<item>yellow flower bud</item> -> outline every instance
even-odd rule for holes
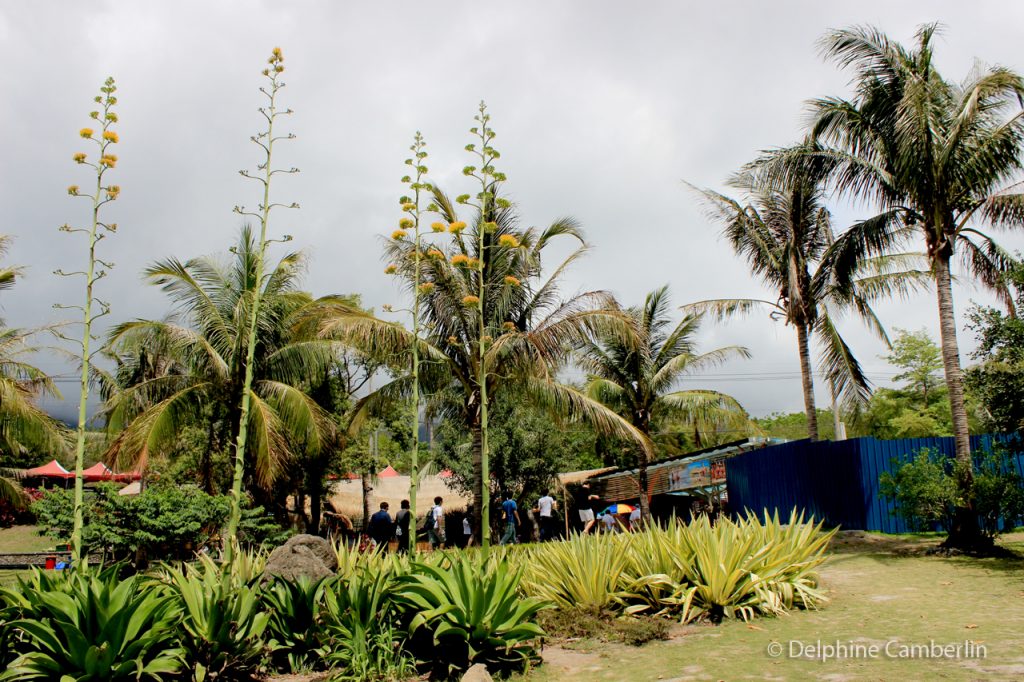
[[[80,152],[73,154],[73,160],[77,163],[82,164],[80,163],[85,163],[87,156],[85,153]]]
[[[461,254],[457,254],[451,258],[451,263],[456,266],[468,264],[470,259],[467,255]]]
[[[510,321],[507,321],[502,324],[502,328],[506,330],[507,331],[513,331],[517,328],[516,327],[514,323]]]
[[[392,239],[399,240],[403,239],[409,235],[405,230],[399,229],[394,231],[391,235]]]
[[[475,305],[480,303],[480,299],[474,295],[467,295],[462,299],[462,303],[468,306],[471,305]]]
[[[103,131],[102,135],[103,139],[111,143],[116,143],[119,141],[119,137],[117,133],[113,131]]]
[[[437,249],[430,249],[426,255],[431,258],[438,259],[444,259],[444,253]]]
[[[448,226],[448,230],[450,233],[457,234],[464,230],[467,226],[464,221],[455,221]]]
[[[427,282],[429,283],[424,283],[419,286],[418,289],[421,294],[428,294],[433,291],[435,287],[435,283],[431,283]]]
[[[446,228],[445,224],[441,222],[432,222],[431,227],[432,231],[436,233],[444,232]]]
[[[87,139],[91,139],[94,133],[93,129],[89,128],[82,128],[79,132],[81,137]]]
[[[397,266],[393,264],[388,264],[384,270],[385,274],[395,274],[397,271]]]
[[[75,185],[70,185],[67,189],[68,194],[73,196],[77,196],[79,192],[79,186]]]
[[[104,166],[110,168],[115,167],[117,160],[117,155],[107,154],[101,157],[99,163]]]
[[[414,211],[416,208],[416,204],[411,202],[406,202],[402,204],[402,209],[406,211]]]
[[[499,237],[498,241],[500,245],[506,247],[511,248],[515,248],[519,246],[519,240],[514,236],[510,234],[504,234]]]
[[[405,230],[410,229],[414,226],[414,221],[408,218],[402,218],[399,222],[400,228]]]
[[[513,276],[509,275],[504,278],[505,284],[511,286],[516,287],[520,286],[521,283],[519,279]]]

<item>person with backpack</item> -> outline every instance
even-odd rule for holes
[[[438,496],[434,498],[434,505],[428,512],[424,525],[428,538],[431,549],[439,548],[443,549],[446,541],[444,525],[443,497]]]
[[[399,511],[395,517],[395,535],[398,541],[397,548],[397,553],[405,553],[409,551],[409,534],[411,514],[410,509],[410,501],[406,499],[401,501]]]

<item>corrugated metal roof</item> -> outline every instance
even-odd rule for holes
[[[656,495],[705,487],[724,482],[726,474],[726,459],[755,448],[763,447],[764,443],[744,439],[651,463],[648,467],[648,495]],[[639,497],[639,468],[619,469],[596,475],[589,479],[595,490],[605,501],[612,502],[631,499]]]

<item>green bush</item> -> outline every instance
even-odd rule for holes
[[[218,565],[205,555],[196,565],[164,569],[163,578],[182,614],[181,627],[182,646],[196,682],[208,679],[247,679],[263,669],[269,647],[264,637],[271,615],[262,609],[259,575],[251,575],[248,570],[239,571],[235,564]]]
[[[434,663],[443,663],[452,669],[464,669],[475,663],[483,663],[492,669],[524,668],[537,654],[532,642],[545,635],[535,621],[536,613],[552,605],[547,600],[537,597],[522,597],[518,592],[523,570],[515,568],[506,556],[487,560],[481,555],[454,555],[447,567],[413,561],[411,573],[398,578],[397,598],[412,615],[408,630],[412,636],[422,628],[431,634],[431,658]]]
[[[935,523],[950,527],[957,494],[955,481],[947,469],[948,459],[936,451],[923,448],[912,461],[902,464],[894,473],[884,472],[879,479],[880,494],[891,499],[895,505],[893,513],[901,518],[914,530],[929,530]]]
[[[347,575],[330,582],[324,589],[325,611],[325,635],[328,640],[326,660],[335,671],[335,679],[386,682],[408,679],[415,671],[414,660],[405,648],[406,633],[399,624],[401,614],[396,600],[397,576],[402,565],[398,558],[392,561],[382,558],[374,561],[377,565],[375,569],[363,566],[354,569]]]
[[[1,680],[62,680],[91,681],[159,679],[178,673],[184,666],[183,651],[178,643],[180,612],[167,590],[156,588],[136,575],[120,581],[115,567],[99,574],[73,574],[53,580],[39,576],[19,584],[19,603],[11,606],[22,611],[21,618],[7,624],[25,635],[18,646],[20,653],[0,676]]]
[[[268,645],[272,652],[272,659],[275,669],[288,672],[323,669],[325,662],[324,655],[326,651],[325,642],[324,601],[325,579],[311,580],[304,576],[294,581],[277,578],[262,594],[265,609],[270,615],[267,631]]]
[[[118,485],[100,484],[88,499],[84,512],[83,543],[94,552],[104,552],[108,560],[144,561],[149,557],[165,560],[188,560],[218,536],[219,530],[226,522],[230,506],[227,496],[212,496],[193,485],[163,485],[148,487],[136,496],[118,496]],[[53,488],[32,505],[32,510],[46,533],[62,541],[70,539],[73,522],[73,491]],[[256,545],[276,542],[281,532],[280,527],[259,508],[245,510],[240,528],[240,537],[245,544]]]
[[[895,503],[894,513],[915,530],[930,530],[936,523],[951,529],[956,506],[960,502],[957,483],[963,465],[935,451],[922,449],[911,462],[900,465],[894,474],[884,472],[880,478],[880,493]],[[996,443],[992,447],[982,448],[973,453],[973,482],[970,492],[970,503],[980,520],[983,533],[990,539],[995,538],[999,533],[1012,528],[1024,517],[1024,481],[1016,471],[1011,450],[1006,444]]]

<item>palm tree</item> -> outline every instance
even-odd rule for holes
[[[489,186],[495,197],[484,215],[477,210],[469,225],[460,219],[453,204],[442,190],[432,188],[435,207],[442,220],[434,226],[436,242],[422,240],[418,280],[416,276],[416,242],[399,237],[387,241],[388,271],[399,276],[407,287],[419,286],[420,326],[426,333],[418,339],[419,375],[430,413],[459,421],[472,436],[474,479],[474,525],[479,532],[486,490],[483,463],[482,376],[485,372],[487,404],[509,391],[563,416],[586,419],[603,432],[633,439],[649,454],[651,443],[634,425],[609,408],[554,378],[573,350],[599,332],[633,338],[629,322],[608,293],[593,290],[562,301],[557,288],[566,269],[588,250],[580,226],[570,218],[559,219],[546,229],[517,229],[517,216],[511,204],[498,196],[497,185]],[[362,400],[352,428],[387,400],[407,400],[412,394],[412,374],[408,371],[414,337],[407,329],[342,305],[332,304],[320,309],[321,335],[341,338],[358,348],[389,353],[404,370],[400,376]],[[560,239],[576,242],[576,249],[547,276],[542,265],[543,250]],[[453,238],[441,241],[439,236],[447,231]],[[482,308],[484,325],[478,324],[478,313]]]
[[[914,269],[900,270],[916,262],[914,253],[863,258],[857,263],[856,282],[839,288],[825,254],[835,241],[830,213],[824,204],[824,187],[829,164],[804,162],[778,186],[759,181],[758,174],[764,161],[757,160],[731,179],[730,184],[746,192],[750,198],[748,204],[709,190],[701,192],[712,210],[711,216],[724,225],[724,233],[737,255],[745,259],[750,269],[777,297],[774,301],[754,298],[705,300],[686,306],[690,311],[712,313],[720,318],[766,308],[772,319],[781,319],[796,330],[808,437],[813,441],[819,438],[810,345],[812,336],[819,341],[826,375],[834,396],[843,396],[849,404],[861,402],[870,394],[869,384],[858,361],[835,324],[845,310],[852,309],[879,338],[888,343],[887,335],[870,305],[879,296],[903,295],[915,286],[923,273]],[[809,144],[797,148],[809,154]]]
[[[671,421],[689,426],[699,439],[719,428],[750,424],[747,415],[736,399],[717,391],[702,389],[678,390],[679,382],[684,378],[733,357],[750,357],[749,351],[736,345],[698,354],[694,338],[701,321],[701,315],[687,315],[673,327],[669,314],[669,294],[666,286],[649,292],[642,307],[634,307],[627,311],[634,321],[638,338],[634,340],[615,335],[600,334],[595,340],[584,343],[577,357],[578,364],[588,373],[586,394],[621,414],[641,433],[650,440],[655,424]],[[649,501],[647,480],[648,452],[639,449],[639,493],[641,512],[647,519]]]
[[[67,433],[60,424],[37,406],[34,401],[41,396],[60,396],[52,380],[44,371],[23,360],[24,356],[33,354],[37,350],[28,343],[32,332],[4,327],[0,319],[0,455],[16,455],[27,449],[50,453],[66,451],[67,445]],[[18,482],[16,473],[7,467],[0,467],[4,475],[0,475],[0,499],[20,508],[25,504],[26,498]],[[0,290],[8,290],[13,286],[21,272],[20,267],[0,266]],[[6,255],[10,245],[10,236],[0,234],[0,256]]]
[[[957,458],[962,466],[961,486],[966,500],[971,484],[969,434],[951,288],[951,261],[958,251],[967,272],[1001,297],[1008,307],[1014,305],[1003,276],[1016,261],[979,227],[1008,228],[1024,226],[1024,195],[1020,191],[1019,173],[1024,163],[1024,79],[1005,67],[976,67],[962,83],[947,82],[935,68],[931,43],[938,26],[929,23],[917,30],[915,46],[909,50],[873,28],[860,27],[830,32],[822,41],[825,54],[843,68],[851,67],[855,73],[855,94],[851,99],[827,98],[812,101],[811,133],[825,148],[814,155],[833,165],[833,183],[840,192],[874,203],[880,213],[853,226],[835,245],[834,266],[841,283],[849,280],[856,263],[866,255],[880,255],[898,247],[911,233],[924,240],[936,288],[944,371],[950,399]],[[959,514],[952,542],[976,536],[977,522],[966,505]],[[786,163],[769,170],[776,173]]]
[[[210,451],[231,447],[237,437],[247,346],[249,313],[256,288],[262,284],[250,416],[250,455],[246,460],[246,481],[251,493],[263,494],[295,447],[316,451],[334,428],[331,417],[303,388],[321,380],[334,351],[330,342],[293,333],[293,325],[310,305],[324,304],[334,298],[315,300],[296,286],[304,260],[300,253],[288,253],[260,282],[256,274],[257,244],[249,227],[244,228],[230,264],[206,256],[182,262],[175,259],[160,261],[144,271],[150,282],[163,288],[177,306],[173,317],[161,320],[134,320],[111,329],[107,346],[117,362],[115,373],[104,378],[108,427],[114,432],[123,429],[107,455],[124,466],[144,466],[150,453],[169,452],[182,427],[199,424],[208,430]],[[208,489],[212,486],[207,470],[204,483]]]

